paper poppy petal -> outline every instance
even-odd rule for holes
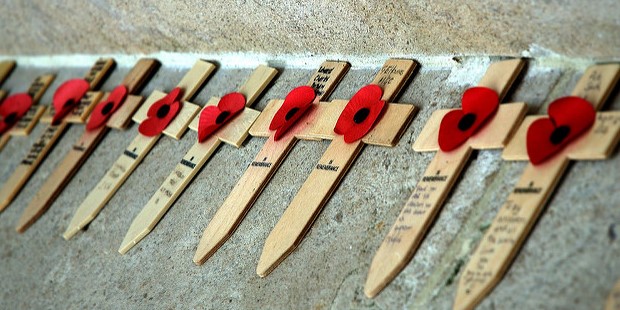
[[[282,127],[277,128],[275,133],[274,134],[274,140],[277,141],[285,134],[286,134],[291,127],[296,124],[299,119],[303,117],[306,113],[312,106],[312,104],[308,104],[308,105],[300,107],[285,123],[280,126]]]
[[[157,114],[162,105],[169,105],[180,99],[182,95],[182,91],[180,87],[176,87],[165,96],[154,103],[151,106],[147,112],[147,117],[157,117]]]
[[[499,106],[499,97],[495,91],[489,88],[483,87],[473,87],[466,90],[463,95],[462,100],[461,109],[448,112],[441,121],[438,138],[438,142],[441,150],[447,152],[455,149],[465,142],[481,128],[485,125],[488,120],[495,114]]]
[[[236,115],[242,111],[245,107],[246,100],[243,94],[236,92],[225,95],[221,98],[217,106],[209,106],[204,108],[200,114],[198,130],[198,141],[202,142],[208,138],[212,133],[225,124]]]
[[[75,107],[90,88],[90,84],[86,81],[82,79],[73,79],[63,83],[56,91],[53,96],[53,104],[55,111],[52,122],[56,123],[66,116]]]
[[[301,86],[294,89],[288,94],[279,110],[277,111],[272,120],[269,127],[270,130],[275,130],[283,128],[287,129],[298,120],[313,102],[316,96],[314,89],[309,86]],[[282,132],[279,136],[283,134]]]
[[[4,133],[19,121],[28,111],[32,105],[32,99],[29,94],[24,93],[20,93],[7,97],[0,105],[0,134]]]
[[[528,155],[532,164],[537,165],[542,163],[559,152],[567,145],[588,130],[595,122],[596,113],[592,105],[585,100],[579,97],[563,97],[552,102],[548,109],[549,118],[538,119],[530,125],[527,132],[526,143]]]
[[[363,87],[351,98],[340,115],[334,129],[335,133],[343,135],[346,143],[352,143],[364,137],[372,128],[381,114],[385,106],[385,102],[381,100],[383,92],[380,86],[372,84]]]
[[[178,113],[181,107],[181,103],[178,101],[176,101],[171,104],[165,104],[159,105],[161,108],[166,105],[169,107],[167,113],[161,118],[156,115],[148,118],[141,123],[138,129],[140,133],[146,136],[150,137],[155,136],[159,134],[165,130],[165,129]]]
[[[127,95],[127,88],[123,85],[119,85],[111,92],[106,100],[97,104],[93,110],[86,126],[86,130],[93,130],[100,127],[104,125],[110,117],[122,104]]]

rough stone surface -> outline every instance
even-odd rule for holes
[[[179,141],[164,137],[156,146],[89,227],[69,242],[60,237],[78,206],[138,131],[135,124],[125,132],[110,132],[46,214],[24,234],[15,233],[15,224],[26,205],[83,130],[83,125],[72,125],[11,206],[0,215],[0,279],[0,308],[192,308],[339,309],[358,308],[381,309],[448,309],[452,303],[462,264],[467,261],[483,233],[524,168],[524,163],[501,161],[499,151],[480,151],[470,163],[411,263],[376,299],[368,299],[361,293],[370,261],[433,154],[414,152],[410,147],[433,110],[458,106],[464,88],[477,84],[490,60],[486,58],[463,58],[448,68],[423,67],[397,101],[418,105],[421,109],[396,148],[366,147],[300,246],[268,278],[260,279],[254,271],[266,237],[329,143],[299,141],[236,232],[213,257],[200,267],[191,263],[200,235],[263,143],[263,138],[251,138],[239,149],[223,144],[154,230],[124,257],[116,252],[132,220],[197,137],[190,131]],[[617,150],[609,161],[574,162],[505,278],[478,309],[600,309],[608,293],[620,275],[620,217],[616,209],[620,204],[620,159]],[[551,67],[532,60],[520,83],[506,101],[527,101],[531,113],[544,112],[551,99],[568,94],[585,68]],[[45,126],[40,123],[29,138],[13,138],[0,154],[0,182],[5,182]],[[193,102],[203,104],[209,97],[222,95],[237,88],[245,79],[250,70],[219,70]],[[53,71],[59,73],[52,89],[68,78],[81,76],[87,68],[18,68],[2,88],[22,91],[38,73]],[[311,71],[286,68],[256,107],[261,110],[270,98],[283,98],[291,88],[307,81]],[[331,98],[349,98],[359,87],[369,82],[380,64],[373,70],[351,70]],[[164,66],[142,93],[146,95],[155,89],[170,90],[185,71]],[[118,68],[103,88],[109,91],[119,82],[128,68]],[[615,94],[607,108],[620,109],[620,96]],[[52,92],[47,92],[42,103],[50,103]],[[544,8],[557,4],[541,3]]]
[[[248,1],[244,0],[204,1],[124,1],[118,0],[70,1],[33,1],[5,0],[0,15],[0,55],[97,53],[149,53],[162,51],[181,52],[242,52],[359,55],[463,55],[520,55],[525,52],[529,55],[538,56],[549,53],[578,57],[608,58],[620,56],[620,2],[616,0],[590,1],[511,1],[491,0],[468,2],[446,0],[432,1],[331,1],[327,0],[307,1]]]

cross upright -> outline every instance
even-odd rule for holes
[[[363,87],[351,100],[335,100],[330,103],[319,104],[321,113],[330,116],[320,119],[316,132],[318,137],[333,140],[267,238],[257,268],[257,273],[262,277],[266,276],[282,262],[301,242],[350,167],[366,144],[391,147],[396,145],[413,117],[416,109],[414,105],[391,103],[412,76],[417,65],[415,61],[406,59],[388,59],[379,71],[370,86]],[[359,135],[355,138],[349,138],[351,129],[335,134],[339,127],[338,123],[344,120],[352,121],[352,126],[366,126],[368,131],[365,135]],[[355,97],[369,89],[376,91],[374,102],[370,102],[367,97],[359,101]],[[381,104],[381,109],[375,106]],[[386,109],[382,111],[384,104]]]
[[[526,112],[525,103],[499,104],[524,66],[524,60],[515,59],[492,63],[479,83],[479,87],[468,90],[463,97],[463,110],[458,109],[438,110],[432,114],[413,146],[414,150],[420,152],[436,151],[435,155],[374,257],[372,261],[363,292],[369,297],[374,297],[394,279],[412,258],[443,204],[446,197],[451,190],[468,160],[473,150],[495,149],[502,148]],[[442,150],[445,140],[441,140],[445,130],[451,150]],[[453,137],[461,137],[459,145],[452,141]],[[472,93],[479,91],[483,94]],[[477,124],[478,130],[474,131]],[[483,103],[485,108],[481,110]]]
[[[12,127],[0,134],[0,152],[4,148],[12,136],[25,136],[29,135],[45,111],[47,107],[38,104],[40,99],[53,81],[55,76],[50,74],[46,74],[37,77],[29,87],[26,93],[29,97],[31,101],[31,105],[24,115],[14,120]],[[6,93],[0,90],[0,105],[7,103],[2,101],[6,95]],[[17,94],[13,96],[20,96],[23,94]],[[11,99],[7,99],[8,102]]]
[[[202,133],[209,125],[218,127],[211,135],[203,137],[199,135],[198,141],[194,144],[136,217],[133,221],[120,247],[119,252],[124,254],[146,236],[157,224],[222,142],[227,143],[239,148],[247,136],[250,128],[261,112],[250,108],[258,97],[267,87],[278,73],[276,69],[262,65],[256,68],[245,84],[241,86],[238,92],[227,95],[221,99],[216,97],[211,98],[199,114],[195,116],[189,127],[194,131]],[[236,101],[240,106],[241,110],[233,111],[227,106]],[[201,126],[200,124],[207,124],[209,118],[214,119],[216,123]]]
[[[29,179],[49,152],[53,149],[55,143],[69,126],[72,123],[84,123],[91,111],[102,96],[101,92],[87,91],[97,89],[103,82],[115,66],[114,59],[102,59],[96,61],[83,80],[79,79],[69,80],[59,87],[54,95],[54,101],[41,118],[40,122],[50,123],[38,140],[33,144],[29,152],[0,189],[0,211],[5,210],[23,188]]]
[[[177,140],[183,135],[192,119],[199,111],[201,107],[189,102],[203,85],[216,68],[215,64],[199,59],[169,94],[158,91],[154,91],[139,108],[132,118],[134,122],[140,124],[140,129],[138,134],[103,177],[78,208],[67,231],[64,235],[65,239],[69,239],[94,219],[130,175],[142,161],[162,135],[162,133]]]
[[[6,79],[10,76],[16,66],[16,62],[14,61],[3,61],[1,62],[0,63],[0,85],[2,85]]]
[[[491,224],[461,275],[457,290],[454,309],[473,309],[499,282],[511,264],[567,168],[570,160],[600,160],[608,158],[616,147],[620,138],[620,111],[597,112],[602,106],[620,77],[620,64],[602,64],[589,67],[573,90],[571,97],[561,98],[551,103],[548,108],[549,118],[545,116],[529,116],[524,119],[514,136],[504,150],[502,156],[506,160],[530,160],[519,180]],[[581,127],[580,123],[587,119],[591,114],[591,122],[589,126]],[[545,149],[553,149],[543,157],[538,156]],[[548,131],[536,130],[548,123]]]
[[[289,109],[283,118],[291,128],[276,139],[276,135],[279,135],[280,128],[275,133],[269,129],[273,117],[283,105],[286,100],[272,99],[259,116],[249,131],[252,136],[268,137],[267,141],[251,163],[222,205],[207,226],[199,243],[193,261],[197,264],[202,264],[217,251],[222,244],[232,235],[264,188],[277,170],[289,152],[299,139],[310,140],[318,140],[310,133],[318,119],[324,116],[317,113],[316,103],[327,98],[347,72],[350,66],[348,62],[338,61],[327,61],[322,63],[318,70],[313,74],[307,85],[312,88],[311,104],[303,115],[303,109],[296,107]],[[293,93],[300,89],[310,90],[302,87],[294,90],[286,97],[291,102],[295,102],[291,98]]]
[[[136,95],[154,74],[159,66],[159,61],[152,59],[140,59],[119,85],[112,93],[106,93],[99,102],[91,114],[84,132],[78,140],[60,163],[53,171],[39,190],[32,199],[22,214],[17,226],[18,232],[23,232],[28,228],[48,209],[103,138],[108,133],[110,128],[126,129],[129,124],[132,115],[137,109],[144,98]]]

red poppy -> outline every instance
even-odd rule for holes
[[[529,126],[527,133],[527,151],[531,162],[535,165],[540,164],[560,151],[568,144],[589,129],[595,122],[596,113],[592,105],[587,101],[579,97],[564,97],[554,101],[549,105],[548,112],[549,118],[538,119]]]
[[[244,95],[237,92],[233,92],[222,97],[216,106],[208,106],[203,109],[200,115],[198,131],[198,141],[202,142],[207,139],[210,135],[244,109],[246,102]]]
[[[161,99],[151,105],[147,113],[147,118],[140,125],[138,129],[141,134],[149,137],[158,135],[165,129],[178,113],[180,111],[181,105],[180,99],[182,95],[182,89],[176,86],[171,92]]]
[[[56,91],[53,96],[53,105],[55,109],[55,113],[53,117],[52,123],[57,124],[61,120],[77,106],[82,98],[90,88],[90,84],[86,81],[82,79],[73,79],[63,83]]]
[[[106,100],[101,102],[96,105],[92,112],[89,120],[86,126],[86,130],[93,130],[98,128],[104,125],[109,118],[122,104],[127,95],[127,88],[123,85],[119,85],[111,92]]]
[[[447,113],[442,119],[439,130],[438,141],[441,150],[447,152],[455,149],[461,145],[477,132],[495,113],[499,106],[499,96],[494,90],[484,87],[472,87],[465,91],[462,98],[462,109],[454,110]]]
[[[283,104],[273,117],[269,127],[270,130],[276,130],[274,137],[275,141],[279,140],[287,131],[288,129],[300,119],[311,106],[316,96],[315,91],[311,86],[301,86],[292,90],[286,97]]]
[[[20,93],[11,96],[7,98],[2,102],[0,104],[0,135],[7,131],[21,119],[28,111],[32,105],[32,99],[29,94],[24,93]]]
[[[380,86],[372,84],[363,87],[351,98],[340,115],[333,132],[344,136],[345,143],[352,143],[364,137],[371,129],[376,122],[382,111],[385,106],[385,101],[381,100],[383,92]]]

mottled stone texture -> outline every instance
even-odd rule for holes
[[[414,152],[410,147],[433,110],[458,106],[462,90],[477,83],[489,62],[487,58],[464,58],[449,69],[423,66],[398,101],[417,105],[421,109],[396,148],[366,147],[298,249],[264,280],[254,273],[264,240],[329,143],[300,141],[230,240],[204,266],[195,266],[191,260],[203,230],[265,140],[251,137],[240,149],[222,145],[152,233],[123,257],[116,252],[133,218],[197,138],[191,131],[178,141],[163,137],[87,230],[68,242],[60,237],[77,207],[138,131],[135,123],[128,131],[109,134],[45,215],[23,235],[13,229],[24,207],[84,129],[80,124],[70,128],[12,205],[0,215],[0,308],[190,308],[337,309],[360,308],[383,309],[449,309],[461,269],[523,169],[525,163],[501,161],[500,151],[482,151],[472,159],[412,262],[376,300],[363,297],[362,287],[373,255],[433,155]],[[620,158],[617,151],[609,161],[574,162],[504,280],[478,308],[483,309],[600,309],[609,290],[620,276],[620,216],[617,209],[620,204]],[[518,86],[506,101],[528,101],[531,113],[544,112],[550,100],[570,92],[584,68],[554,68],[532,61]],[[194,101],[199,104],[238,88],[250,70],[219,70]],[[5,181],[45,126],[40,124],[29,138],[14,138],[0,155],[0,183]],[[3,88],[20,91],[38,74],[51,71],[59,73],[52,89],[68,78],[82,75],[86,68],[66,70],[19,67]],[[256,105],[261,110],[269,98],[283,98],[291,88],[307,81],[310,71],[285,68],[276,83]],[[381,64],[376,69],[351,71],[331,98],[349,98],[359,87],[370,81]],[[143,93],[157,89],[170,90],[185,71],[164,66]],[[118,68],[103,88],[111,91],[129,68]],[[620,98],[616,94],[607,108],[620,109]],[[49,91],[42,101],[47,104],[52,99]]]
[[[305,1],[248,1],[244,0],[134,1],[104,0],[32,1],[4,0],[0,12],[0,55],[96,53],[148,53],[162,51],[191,52],[242,52],[377,55],[438,54],[442,55],[463,54],[516,55],[526,54],[536,56],[552,53],[574,57],[608,58],[620,56],[620,2],[616,0],[590,1],[506,1],[496,0],[474,1],[382,1],[378,0],[358,1],[331,1],[327,0]]]

